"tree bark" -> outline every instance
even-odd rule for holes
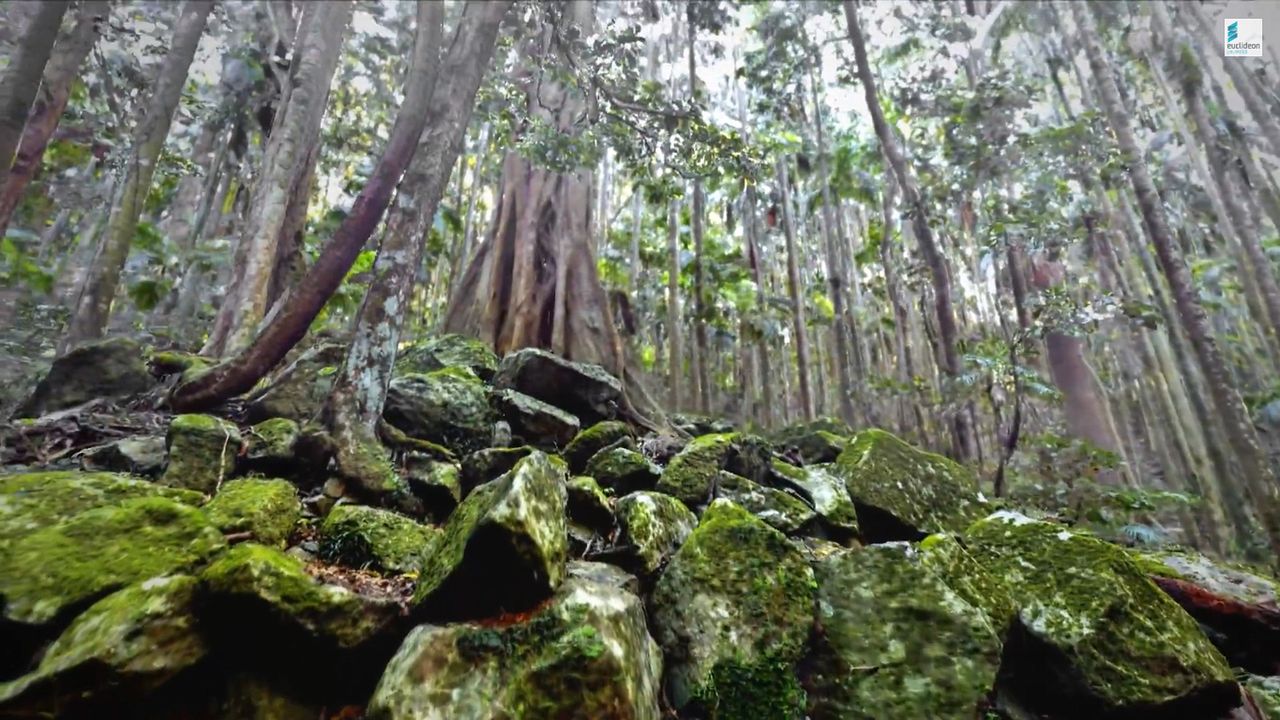
[[[32,14],[5,72],[0,78],[0,172],[9,171],[23,135],[24,128],[41,82],[43,73],[55,43],[63,16],[70,4],[69,0],[50,0],[40,4]]]
[[[692,182],[691,227],[694,250],[693,264],[694,286],[694,330],[695,338],[693,370],[695,404],[698,411],[706,415],[710,412],[712,388],[708,369],[711,359],[708,348],[707,325],[707,304],[704,265],[704,224],[705,201],[701,179],[696,177]],[[691,1],[687,6],[688,32],[687,50],[689,75],[689,96],[691,101],[696,102],[696,49],[697,28],[694,17],[694,5]]]
[[[415,67],[406,87],[406,97],[378,163],[344,219],[302,281],[277,305],[252,344],[232,358],[192,381],[176,387],[171,398],[171,405],[180,411],[207,408],[249,389],[278,363],[306,333],[312,322],[340,284],[366,242],[378,225],[397,185],[414,156],[428,119],[428,109],[435,118],[455,117],[444,113],[461,112],[465,119],[471,108],[428,107],[431,97],[424,81],[427,68]],[[447,171],[454,164],[451,159],[441,165]],[[449,145],[455,155],[457,151],[456,137]],[[441,191],[448,177],[439,179]],[[397,308],[390,308],[392,315],[401,311]],[[295,98],[301,87],[294,87]],[[415,58],[419,50],[415,43]]]
[[[810,380],[811,359],[806,319],[805,302],[799,268],[798,249],[792,215],[791,196],[787,166],[788,158],[780,157],[777,162],[777,179],[781,196],[780,202],[787,255],[788,289],[792,307],[793,328],[797,351],[797,368],[802,420],[809,421],[813,419],[814,413],[813,395]]]
[[[1111,67],[1098,42],[1097,30],[1089,8],[1076,3],[1072,7],[1104,108],[1138,200],[1148,238],[1154,246],[1162,270],[1171,290],[1177,312],[1203,372],[1216,410],[1241,470],[1242,483],[1257,509],[1273,559],[1280,558],[1280,498],[1275,479],[1259,446],[1257,437],[1245,407],[1232,383],[1229,371],[1209,327],[1208,320],[1182,254],[1170,230],[1163,206],[1130,126]]]
[[[187,0],[174,29],[173,42],[159,71],[148,110],[137,128],[125,169],[123,184],[114,203],[100,250],[89,272],[60,350],[65,352],[84,342],[100,338],[104,331],[117,288],[121,271],[127,258],[154,172],[183,89],[191,63],[213,5],[212,0]]]
[[[683,338],[679,284],[680,269],[679,224],[679,201],[671,198],[668,202],[668,217],[667,238],[669,266],[668,271],[667,305],[668,357],[668,371],[669,407],[674,411],[679,411],[682,407]]]
[[[106,0],[84,0],[79,8],[74,25],[67,31],[59,35],[52,54],[44,68],[43,79],[30,110],[13,163],[0,187],[0,238],[4,235],[25,190],[39,168],[46,148],[56,129],[69,99],[71,86],[98,37],[98,25],[105,20],[110,8]],[[41,12],[58,4],[48,2]]]
[[[311,152],[318,142],[329,89],[341,52],[343,38],[354,7],[349,0],[307,4],[300,21],[287,103],[276,116],[252,196],[249,213],[235,256],[236,273],[225,295],[202,354],[224,358],[239,352],[253,340],[256,330],[270,306],[270,289],[282,243],[291,212],[297,218],[298,193],[305,193],[312,165]]]
[[[913,229],[932,280],[943,372],[953,380],[961,374],[961,361],[958,349],[958,334],[951,294],[951,281],[945,258],[937,245],[930,223],[928,210],[919,191],[916,180],[880,107],[876,83],[871,68],[853,0],[844,0],[843,5],[849,37],[854,49],[858,73],[877,135],[901,188],[904,200],[912,211]],[[967,412],[963,408],[956,411],[952,422],[956,456],[962,460],[972,458],[976,453]]]

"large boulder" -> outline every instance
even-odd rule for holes
[[[443,444],[462,453],[485,447],[491,435],[494,415],[489,405],[486,386],[474,373],[464,368],[450,367],[423,374],[411,374],[394,378],[390,384],[383,415],[387,422],[412,437]]]
[[[793,534],[812,528],[818,516],[813,508],[797,497],[777,488],[757,483],[727,471],[720,471],[716,484],[717,497],[725,498],[741,506],[773,527],[786,534]]]
[[[811,691],[810,715],[816,720],[916,720],[922,718],[951,718],[965,720],[982,716],[981,712],[995,684],[1000,663],[1002,626],[995,626],[982,608],[970,604],[923,561],[918,551],[907,543],[892,543],[836,553],[817,563],[819,632],[815,640],[807,686]]]
[[[425,553],[437,531],[389,510],[351,504],[339,504],[331,510],[320,527],[320,554],[323,559],[357,568],[367,568],[394,573],[416,572],[421,565]]]
[[[582,473],[592,457],[604,449],[626,440],[633,440],[634,436],[630,426],[620,421],[611,420],[595,423],[578,433],[564,450],[564,456],[569,465],[571,472]]]
[[[12,682],[0,683],[0,717],[55,717],[92,709],[95,717],[124,717],[130,701],[143,700],[170,679],[203,659],[208,651],[192,614],[199,583],[191,576],[179,575],[153,578],[111,594],[88,608],[48,647],[35,670]]]
[[[234,476],[242,438],[236,424],[210,415],[196,414],[177,415],[171,420],[166,437],[168,460],[160,482],[168,486],[193,490],[207,494],[214,494],[222,482]]]
[[[499,364],[493,383],[496,389],[513,389],[559,407],[575,416],[585,425],[617,417],[623,393],[622,382],[598,365],[573,362],[541,349],[525,348],[507,355]]]
[[[257,543],[283,548],[301,517],[302,507],[294,486],[288,482],[280,479],[245,478],[228,481],[205,507],[206,513],[215,526],[227,534],[246,533]]]
[[[25,418],[35,417],[76,406],[97,398],[124,399],[152,389],[156,381],[147,370],[143,350],[135,341],[125,338],[114,338],[79,347],[56,359],[47,374],[42,378],[33,392],[14,412],[14,417]]]
[[[821,520],[828,536],[840,540],[847,540],[858,533],[858,521],[855,506],[843,482],[824,465],[793,466],[779,459],[772,462],[772,477],[775,484],[791,488],[808,500]]]
[[[246,431],[244,439],[246,447],[243,454],[242,463],[246,470],[268,474],[296,475],[304,464],[299,462],[299,443],[302,432],[298,422],[287,418],[273,418],[253,425]]]
[[[623,495],[637,491],[653,489],[661,477],[662,469],[638,452],[624,447],[613,447],[601,451],[594,455],[586,465],[585,474],[595,478],[602,488],[607,489],[615,495]]]
[[[491,379],[498,365],[498,358],[487,344],[479,340],[456,334],[447,334],[417,343],[397,353],[395,365],[396,374],[426,373],[449,367],[463,367],[469,369],[484,380]]]
[[[758,482],[764,481],[769,473],[772,457],[771,447],[762,438],[742,433],[721,433],[700,436],[684,447],[667,465],[656,487],[658,491],[673,495],[691,507],[709,502],[713,484],[722,469]]]
[[[949,459],[917,448],[882,430],[870,429],[859,433],[831,467],[833,472],[843,479],[857,509],[861,534],[867,542],[917,540],[934,532],[960,531],[990,510],[978,487],[977,480],[971,471]]]
[[[697,525],[697,517],[678,499],[661,493],[641,491],[624,496],[618,500],[616,513],[618,528],[616,561],[643,578],[651,577],[682,545]]]
[[[272,418],[287,418],[303,424],[317,417],[327,401],[337,370],[345,360],[347,349],[344,343],[323,342],[305,350],[274,376],[266,388],[252,397],[247,406],[246,411],[249,422],[256,423]]]
[[[410,489],[414,496],[421,500],[428,517],[437,522],[443,523],[455,508],[462,498],[461,471],[459,464],[437,460],[423,453],[405,453],[403,460],[405,471]]]
[[[424,617],[454,619],[484,617],[504,611],[523,611],[550,596],[563,580],[567,559],[566,502],[567,471],[562,460],[537,451],[519,460],[510,472],[471,491],[451,516],[424,562],[413,602]]]
[[[369,720],[458,720],[488,718],[555,718],[559,720],[658,720],[661,655],[646,629],[645,610],[639,598],[607,578],[600,583],[600,570],[573,574],[560,588],[553,600],[531,617],[519,617],[509,624],[422,625],[411,632],[387,667],[368,707]]]
[[[395,603],[363,597],[344,587],[322,583],[307,573],[301,561],[276,549],[254,543],[233,546],[200,573],[206,597],[202,612],[221,641],[241,652],[273,646],[281,650],[285,641],[314,643],[314,647],[333,650],[358,648],[374,639],[398,618],[399,608]]]
[[[792,719],[802,716],[806,697],[796,677],[796,666],[803,655],[814,624],[815,575],[802,554],[780,533],[728,500],[716,500],[705,512],[698,527],[680,548],[658,580],[652,596],[651,614],[655,635],[667,658],[666,685],[668,701],[684,715],[721,718]]]
[[[464,496],[470,493],[472,489],[484,483],[489,482],[507,473],[523,458],[531,454],[535,450],[527,445],[516,447],[496,447],[479,450],[464,457],[461,463],[459,476],[461,492]]]
[[[205,561],[226,545],[222,535],[199,510],[162,497],[143,497],[124,500],[115,505],[86,510],[62,522],[20,536],[0,549],[0,604],[5,619],[32,625],[49,623],[117,589],[163,574],[181,572]]]
[[[520,392],[512,390],[495,390],[491,396],[491,403],[496,412],[508,422],[516,441],[546,450],[554,451],[567,446],[579,432],[579,419],[552,405]]]
[[[838,420],[828,419],[820,419],[811,422],[792,425],[777,432],[770,436],[781,452],[803,464],[828,463],[834,461],[847,445],[853,432],[848,425]]]
[[[569,480],[566,486],[567,494],[567,511],[569,520],[596,533],[607,533],[614,524],[614,515],[608,498],[594,479],[588,476],[575,476]]]
[[[1003,511],[976,522],[965,534],[966,543],[977,560],[1008,589],[1018,610],[1007,637],[1001,684],[1030,711],[1056,715],[1070,707],[1069,717],[1216,717],[1238,704],[1238,692],[1231,668],[1185,611],[1147,579],[1142,570],[1122,548],[1058,525]]]

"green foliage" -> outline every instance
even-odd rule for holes
[[[9,287],[25,287],[45,295],[52,291],[54,278],[51,272],[40,265],[23,247],[33,240],[39,240],[31,233],[10,227],[0,242],[0,284]]]

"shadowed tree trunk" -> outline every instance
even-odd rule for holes
[[[0,187],[0,238],[4,235],[25,190],[39,168],[46,148],[56,129],[69,99],[71,86],[97,38],[99,23],[105,21],[109,8],[107,0],[87,0],[79,6],[74,26],[58,36],[52,56],[45,66],[40,88],[30,109],[13,164]],[[47,3],[51,8],[59,3]]]
[[[275,119],[252,195],[249,214],[235,256],[236,273],[225,295],[202,353],[216,357],[230,356],[249,344],[269,307],[272,280],[279,264],[282,243],[287,246],[294,241],[283,236],[296,228],[300,202],[305,213],[305,199],[298,196],[307,192],[329,89],[341,52],[343,38],[354,7],[349,0],[307,4],[300,20],[287,102]]]
[[[814,407],[813,394],[810,382],[811,356],[806,321],[805,298],[800,276],[798,252],[794,227],[787,167],[789,160],[784,156],[777,161],[777,177],[781,199],[780,203],[787,254],[787,267],[788,289],[792,307],[793,328],[797,351],[797,368],[802,420],[808,421],[813,419]]]
[[[898,143],[881,110],[876,82],[872,72],[853,0],[844,0],[843,5],[849,38],[854,48],[858,74],[877,136],[902,191],[904,200],[910,210],[915,234],[932,280],[942,369],[953,380],[961,374],[961,361],[958,348],[958,334],[951,294],[951,281],[945,258],[937,244],[930,223],[928,209],[921,196],[914,176]],[[963,460],[973,457],[975,453],[971,427],[965,409],[959,409],[953,417],[954,444],[956,456]]]
[[[173,42],[159,70],[150,103],[136,130],[132,149],[126,161],[123,183],[114,201],[102,243],[87,276],[61,347],[63,353],[84,342],[100,338],[104,331],[116,292],[121,272],[128,255],[153,175],[183,89],[191,63],[213,5],[212,0],[189,0],[184,5],[173,32]]]
[[[426,85],[431,93],[426,125],[389,215],[372,271],[373,277],[361,307],[345,363],[336,377],[328,408],[329,421],[336,443],[338,472],[374,495],[400,489],[395,472],[377,444],[376,429],[382,413],[417,269],[421,266],[427,237],[453,167],[465,141],[465,133],[478,90],[494,50],[498,29],[512,2],[468,2],[446,59],[438,62],[443,11],[439,3],[421,3],[418,8],[419,29],[414,68],[425,67],[429,74],[414,81]]]
[[[406,94],[382,156],[344,219],[305,276],[274,308],[251,345],[208,372],[175,388],[170,399],[171,406],[180,411],[208,408],[246,391],[269,372],[305,335],[311,324],[347,274],[359,253],[380,222],[398,182],[413,158],[428,121],[428,109],[433,118],[449,117],[447,107],[430,108],[429,68],[415,64],[406,78]],[[415,42],[415,58],[431,56]],[[444,173],[453,166],[450,161],[441,165]],[[469,116],[470,106],[462,109],[463,117]],[[448,177],[438,180],[442,188]]]
[[[1076,3],[1072,8],[1109,123],[1124,161],[1140,208],[1147,236],[1154,246],[1161,269],[1169,285],[1178,315],[1206,380],[1217,413],[1241,471],[1241,482],[1254,504],[1263,527],[1273,560],[1280,557],[1280,490],[1263,454],[1247,411],[1234,386],[1228,368],[1209,326],[1209,322],[1181,251],[1170,230],[1164,208],[1129,123],[1114,75],[1098,41],[1097,29],[1088,7]]]
[[[58,35],[59,26],[69,5],[69,0],[50,0],[39,4],[30,19],[4,73],[0,77],[0,171],[7,171],[12,164],[23,134],[24,128],[41,82],[43,73]],[[11,6],[7,12],[15,12]]]

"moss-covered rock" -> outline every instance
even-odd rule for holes
[[[933,532],[960,531],[990,510],[978,489],[977,480],[969,470],[949,459],[917,448],[882,430],[873,429],[859,432],[831,468],[844,482],[856,505],[862,536],[868,542],[920,539]]]
[[[642,491],[625,496],[617,501],[618,545],[622,551],[618,558],[630,571],[647,578],[652,575],[679,549],[697,525],[697,518],[692,511],[676,498],[661,493]]]
[[[407,480],[411,491],[422,503],[428,517],[436,522],[443,523],[456,507],[462,497],[461,467],[457,464],[438,460],[422,453],[407,453],[403,460]]]
[[[423,616],[454,619],[481,617],[504,611],[524,610],[549,596],[564,578],[567,549],[565,518],[567,472],[562,460],[537,451],[521,459],[505,476],[480,486],[470,493],[452,514],[424,562],[413,602]]]
[[[150,497],[164,497],[189,505],[199,505],[204,497],[193,491],[167,488],[137,478],[110,473],[63,471],[12,474],[0,476],[0,555],[10,543],[21,537],[52,526],[86,510],[102,507],[114,507],[127,500]]]
[[[552,405],[520,392],[505,389],[494,391],[491,395],[491,403],[496,413],[507,421],[516,441],[545,450],[555,451],[568,445],[580,430],[578,418]]]
[[[155,380],[147,370],[142,347],[133,340],[119,337],[81,346],[54,360],[50,369],[37,385],[31,395],[24,400],[14,412],[14,417],[29,418],[76,406],[96,398],[123,399],[146,391],[155,385]]]
[[[346,356],[347,347],[344,343],[322,342],[298,354],[296,358],[273,376],[266,388],[251,397],[246,409],[248,421],[254,424],[272,418],[288,418],[300,423],[306,423],[316,418],[324,406],[332,389],[333,379]]]
[[[534,452],[534,448],[527,446],[513,447],[486,448],[467,455],[463,458],[460,468],[460,477],[462,493],[464,497],[479,485],[494,480],[510,471],[520,460]]]
[[[783,535],[728,500],[717,500],[707,509],[697,528],[670,561],[656,584],[651,603],[654,631],[667,659],[667,696],[675,708],[722,720],[802,718],[805,698],[795,675],[796,664],[803,654],[814,622],[815,575],[801,554]]]
[[[218,493],[205,507],[205,511],[214,525],[225,533],[250,532],[255,542],[283,548],[301,517],[302,509],[295,487],[287,481],[277,479],[245,478],[227,481]]]
[[[1009,633],[1001,681],[1030,711],[1049,712],[1062,707],[1072,707],[1073,716],[1129,717],[1146,713],[1161,717],[1214,717],[1238,703],[1238,697],[1231,669],[1188,614],[1150,582],[1124,550],[1091,536],[1072,532],[1063,527],[1002,511],[977,522],[966,532],[966,543],[978,560],[1008,588],[1019,611]]]
[[[690,507],[709,502],[712,484],[720,470],[726,470],[760,483],[765,480],[771,468],[772,452],[767,442],[758,437],[741,433],[721,433],[702,436],[694,439],[669,462],[657,484],[656,490],[676,497]]]
[[[396,573],[416,572],[420,567],[424,554],[437,531],[391,511],[361,505],[339,504],[331,510],[320,527],[320,555],[325,561],[341,563],[354,568],[369,568]]]
[[[594,479],[587,476],[575,476],[567,482],[567,511],[570,520],[596,532],[606,532],[614,525],[614,517],[608,498]]]
[[[299,438],[301,433],[298,423],[289,418],[272,418],[252,426],[245,434],[246,447],[242,462],[247,470],[271,474],[297,474],[299,469],[297,459]]]
[[[502,359],[493,380],[496,389],[513,389],[558,407],[577,417],[584,425],[616,418],[624,387],[620,381],[598,365],[569,361],[544,350],[533,348],[524,348],[509,354]]]
[[[333,648],[351,649],[367,643],[387,627],[400,612],[394,603],[362,597],[345,588],[321,583],[307,573],[302,562],[276,549],[253,543],[232,546],[199,575],[205,589],[206,601],[202,611],[219,631],[219,638],[235,647],[241,641],[246,646],[267,644],[273,639],[297,637],[299,633]]]
[[[10,683],[0,683],[0,716],[52,717],[93,707],[99,717],[118,716],[107,708],[125,709],[120,702],[145,698],[166,681],[203,659],[207,650],[192,613],[198,582],[188,575],[156,577],[114,593],[95,603],[76,619],[46,651],[36,670]]]
[[[423,374],[410,374],[394,378],[389,386],[383,417],[392,425],[410,436],[442,444],[462,454],[485,446],[489,440],[495,415],[489,405],[486,386],[474,373],[464,368],[448,367]]]
[[[786,534],[794,534],[812,526],[816,522],[817,515],[814,509],[798,498],[779,489],[760,484],[726,471],[720,471],[716,485],[718,497],[723,497],[743,507],[776,529]]]
[[[498,358],[487,344],[479,340],[456,334],[446,334],[415,343],[397,353],[395,368],[396,374],[426,373],[449,367],[463,367],[469,369],[482,379],[491,379],[498,365]]]
[[[736,429],[734,424],[728,420],[711,416],[685,412],[687,413],[673,413],[669,415],[670,422],[681,431],[692,436],[723,433],[733,433]]]
[[[147,476],[155,476],[160,474],[164,468],[165,454],[165,438],[161,436],[136,436],[113,441],[87,450],[80,455],[81,467],[87,471],[112,471]]]
[[[614,565],[606,563],[589,561],[569,561],[567,568],[567,577],[604,585],[636,595],[641,594],[641,588],[639,580],[636,576]]]
[[[638,491],[654,489],[662,474],[662,469],[638,452],[622,447],[615,447],[603,450],[592,457],[587,464],[585,473],[596,479],[600,486],[619,496]]]
[[[853,432],[848,425],[838,420],[830,419],[821,419],[810,422],[792,425],[769,436],[782,452],[797,459],[803,464],[828,463],[834,461],[847,445]]]
[[[927,537],[917,545],[919,559],[922,565],[944,581],[957,594],[972,606],[979,608],[987,615],[993,628],[1003,637],[1018,611],[1011,589],[1007,585],[1005,579],[988,571],[981,560],[954,534],[935,534]]]
[[[369,720],[451,720],[458,718],[555,718],[561,720],[658,720],[661,655],[646,629],[644,606],[636,596],[613,585],[574,576],[565,582],[552,601],[532,617],[509,624],[418,626],[405,640],[380,681],[368,708]]]
[[[159,496],[124,500],[113,506],[89,509],[57,524],[18,537],[0,550],[0,601],[5,619],[28,624],[46,624],[111,592],[158,575],[180,572],[203,562],[226,545],[221,534],[199,510]]]
[[[1001,638],[984,611],[966,601],[906,543],[896,543],[837,553],[817,564],[819,633],[816,637],[808,684],[811,700],[810,715],[817,720],[915,720],[923,718],[966,720],[981,716],[980,711],[995,684],[1001,657]]]
[[[1254,699],[1258,707],[1263,713],[1265,720],[1280,720],[1280,676],[1273,676],[1263,677],[1249,675],[1244,682],[1244,687]]]
[[[857,515],[854,504],[845,487],[845,483],[833,474],[823,465],[795,466],[780,460],[773,460],[772,465],[772,482],[777,485],[791,488],[807,499],[819,517],[829,536],[839,540],[846,540],[856,535],[858,531]]]
[[[578,433],[564,450],[564,456],[569,465],[571,472],[578,473],[584,472],[590,459],[603,449],[625,439],[635,439],[631,428],[623,422],[610,420],[596,423]]]
[[[212,495],[220,484],[234,475],[242,439],[240,432],[233,423],[210,415],[186,414],[176,416],[171,420],[166,437],[168,456],[167,464],[160,481],[167,486],[193,490]]]

